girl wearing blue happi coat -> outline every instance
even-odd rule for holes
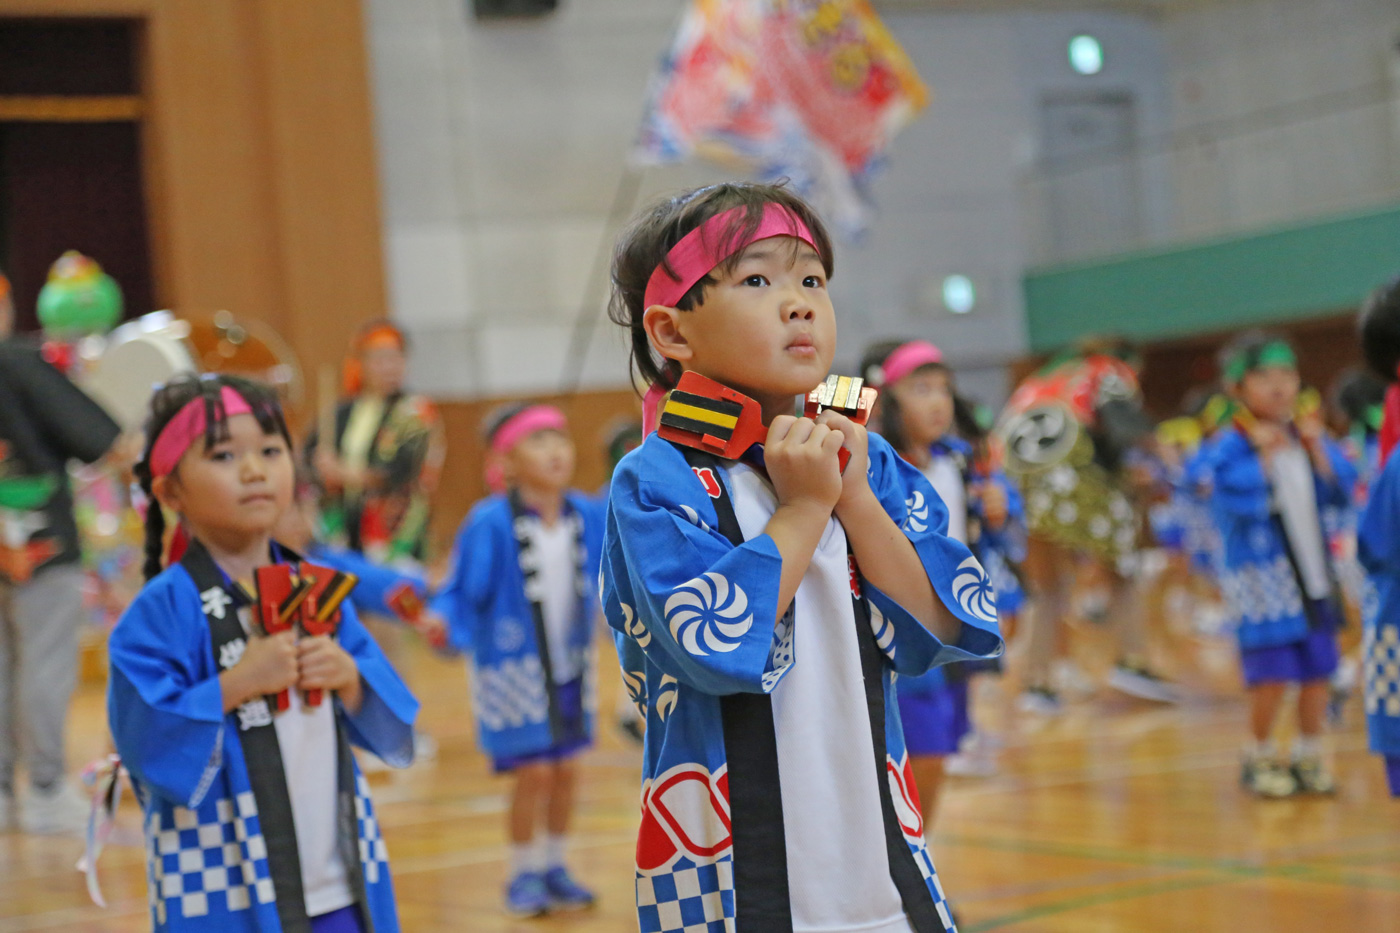
[[[636,903],[642,933],[725,930],[740,933],[804,930],[927,933],[954,929],[927,845],[896,701],[894,676],[920,676],[939,663],[1000,654],[994,596],[984,570],[964,545],[947,536],[948,512],[926,479],[885,442],[832,409],[811,418],[793,416],[795,401],[826,380],[836,344],[835,314],[827,290],[833,254],[824,226],[807,204],[782,186],[725,183],[659,202],[636,219],[619,241],[613,264],[613,317],[630,331],[634,361],[649,389],[646,422],[684,374],[718,396],[673,391],[659,417],[667,437],[687,426],[701,448],[653,433],[618,465],[611,487],[602,570],[604,614],[614,631],[625,680],[646,717],[641,823],[636,854]],[[725,445],[760,438],[741,452]]]
[[[879,365],[866,368],[883,386],[878,411],[880,434],[931,483],[949,513],[949,536],[969,546],[987,570],[995,589],[998,617],[1004,633],[1025,598],[1012,569],[1024,558],[1025,536],[1024,509],[1019,495],[1000,470],[991,469],[984,446],[980,456],[968,439],[983,441],[985,432],[978,426],[970,403],[957,395],[953,376],[936,345],[912,340],[885,352],[872,348]],[[922,676],[898,679],[900,713],[927,830],[933,823],[947,758],[964,773],[986,774],[995,771],[995,762],[984,742],[974,738],[970,701],[970,679],[978,673],[999,672],[999,663],[956,664],[934,669]]]
[[[488,418],[488,481],[496,493],[474,507],[457,535],[451,575],[431,604],[448,623],[450,644],[458,651],[470,651],[472,697],[480,742],[497,772],[511,774],[513,784],[507,820],[512,869],[506,892],[507,911],[523,917],[591,905],[595,895],[572,878],[564,863],[565,839],[572,819],[577,754],[591,744],[593,728],[592,633],[597,612],[594,586],[601,536],[600,513],[592,499],[569,488],[574,469],[574,448],[563,413],[549,405],[509,406]]]
[[[349,749],[355,743],[397,767],[410,764],[416,702],[346,603],[337,635],[296,638],[293,632],[262,636],[249,618],[253,572],[262,565],[300,560],[271,539],[271,532],[292,498],[293,466],[286,426],[272,390],[237,377],[182,378],[156,391],[147,432],[151,442],[136,472],[151,501],[147,517],[147,584],[118,623],[110,639],[109,719],[115,742],[143,808],[151,918],[155,930],[341,933],[397,931],[398,923],[386,851],[368,787]],[[179,514],[188,545],[180,561],[162,571],[163,506]],[[287,691],[290,708],[274,715],[267,696]],[[306,689],[327,692],[319,704],[302,703]]]
[[[1335,573],[1321,515],[1325,507],[1345,507],[1355,483],[1355,471],[1340,447],[1327,435],[1318,413],[1294,418],[1300,383],[1293,349],[1281,337],[1249,332],[1226,348],[1223,357],[1224,380],[1241,406],[1233,424],[1221,430],[1204,451],[1196,469],[1209,491],[1212,511],[1223,540],[1224,565],[1219,582],[1235,620],[1243,673],[1250,700],[1252,740],[1246,749],[1241,783],[1258,797],[1283,797],[1299,792],[1331,794],[1335,786],[1321,750],[1331,676],[1338,663],[1336,632],[1342,623]],[[1270,737],[1289,684],[1299,684],[1298,732],[1291,764],[1280,761]]]
[[[1371,368],[1389,382],[1384,401],[1384,419],[1378,437],[1379,474],[1375,476],[1358,529],[1358,556],[1368,575],[1369,589],[1363,612],[1363,664],[1367,721],[1371,751],[1383,756],[1392,797],[1400,797],[1400,674],[1400,552],[1400,459],[1393,455],[1400,429],[1400,278],[1374,292],[1362,310],[1360,324],[1362,349]]]

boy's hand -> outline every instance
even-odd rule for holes
[[[783,415],[774,419],[770,426],[764,448],[765,464],[780,505],[806,505],[819,509],[829,515],[843,494],[843,481],[837,454],[845,438],[841,432],[809,419]]]
[[[838,511],[862,493],[869,490],[869,464],[868,433],[867,429],[835,411],[829,409],[819,414],[816,420],[818,425],[824,425],[840,433],[843,439],[842,446],[849,452],[849,458],[842,476],[842,490],[836,506]]]
[[[337,642],[326,636],[304,637],[296,646],[297,686],[304,690],[322,689],[341,691],[359,682],[359,672],[356,662]]]
[[[992,482],[981,483],[979,496],[981,501],[983,518],[989,527],[994,531],[1000,530],[1006,523],[1009,512],[1008,498],[1005,491],[998,483]]]
[[[297,643],[293,632],[288,631],[265,637],[254,636],[248,639],[241,659],[231,668],[220,675],[226,712],[257,696],[277,694],[297,683],[298,677]]]
[[[1249,439],[1251,444],[1262,454],[1267,458],[1279,449],[1287,445],[1288,437],[1284,429],[1279,425],[1271,422],[1259,421],[1249,428]]]
[[[447,621],[439,614],[430,610],[423,612],[415,624],[415,628],[431,647],[441,650],[447,647],[448,642]]]

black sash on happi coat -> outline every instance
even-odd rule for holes
[[[792,921],[777,744],[771,695],[759,693],[739,693],[720,697],[722,725],[728,768],[737,933],[791,933]],[[904,911],[916,933],[945,933],[946,929],[898,821],[888,778],[883,656],[876,642],[865,597],[853,594],[854,612],[891,876],[900,895]],[[720,532],[737,547],[745,540],[721,471],[721,460],[699,449],[676,445],[694,470],[709,468],[715,473],[718,496],[712,494]]]

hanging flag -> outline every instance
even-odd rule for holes
[[[634,159],[646,165],[703,156],[768,179],[787,177],[847,237],[859,234],[869,217],[864,187],[892,139],[927,104],[928,93],[912,64],[866,0],[693,0],[654,84]]]

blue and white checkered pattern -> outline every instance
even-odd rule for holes
[[[179,807],[165,813],[152,812],[145,826],[149,901],[158,927],[165,924],[170,913],[187,919],[249,909],[254,901],[264,905],[274,902],[274,892],[253,794],[245,791],[235,799],[225,798],[206,802],[197,811]]]
[[[934,898],[937,911],[946,931],[950,933],[957,933],[949,910],[946,896],[943,890],[926,843],[916,847],[911,846],[915,861]]]
[[[356,774],[355,810],[358,823],[359,851],[366,883],[372,885],[379,883],[382,876],[387,877],[388,854],[375,813],[368,784],[363,775]]]
[[[1221,589],[1241,624],[1266,623],[1301,615],[1303,611],[1302,600],[1292,568],[1285,555],[1279,555],[1271,561],[1234,568],[1222,574],[1220,580]]]
[[[1393,624],[1379,624],[1366,627],[1364,643],[1365,706],[1368,714],[1400,718],[1400,626]]]
[[[472,687],[473,704],[482,723],[486,728],[495,731],[548,721],[548,700],[543,669],[538,656],[532,655],[519,658],[508,658],[495,666],[476,665],[473,670]]]
[[[668,874],[638,875],[636,882],[641,933],[735,933],[734,888],[732,858],[726,857],[712,864],[700,865],[683,858],[677,861]]]

